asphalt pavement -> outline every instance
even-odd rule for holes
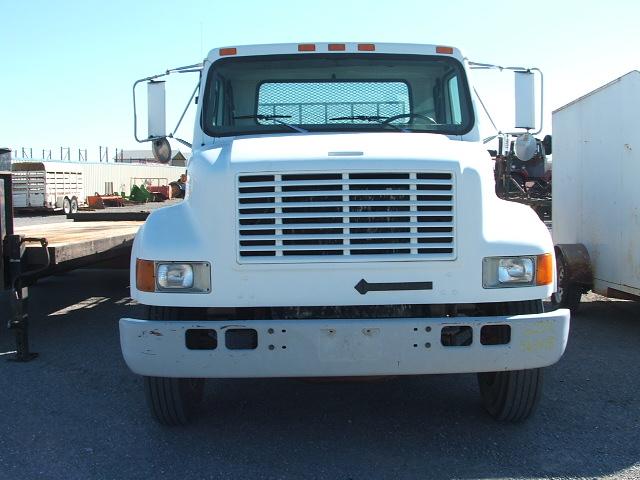
[[[544,394],[537,413],[526,423],[514,425],[496,423],[482,411],[474,375],[402,377],[373,382],[310,382],[299,380],[220,380],[208,382],[204,402],[196,422],[188,427],[168,428],[159,426],[150,418],[144,400],[141,379],[128,370],[120,354],[117,319],[141,314],[141,307],[129,301],[128,272],[115,270],[80,270],[44,279],[31,289],[32,347],[41,355],[34,361],[22,364],[8,361],[14,341],[2,324],[0,328],[0,479],[123,479],[127,478],[162,479],[324,479],[339,480],[460,478],[640,478],[640,347],[640,303],[611,301],[592,295],[573,319],[568,349],[560,363],[546,370]]]

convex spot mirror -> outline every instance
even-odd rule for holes
[[[535,155],[537,151],[537,142],[535,138],[530,133],[525,133],[517,137],[515,144],[515,153],[518,159],[524,162],[531,160]]]
[[[171,149],[168,139],[163,137],[164,138],[159,138],[152,141],[152,151],[155,159],[160,163],[167,164],[171,159]]]

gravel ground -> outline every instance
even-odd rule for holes
[[[640,399],[638,384],[640,324],[640,303],[609,301],[591,294],[573,321],[568,350],[560,362],[546,371],[544,395],[537,414],[526,423],[518,425],[497,424],[482,411],[474,375],[407,377],[369,383],[313,383],[296,380],[210,380],[198,422],[184,428],[163,428],[151,421],[144,402],[141,379],[128,371],[119,351],[117,318],[138,315],[142,308],[129,302],[126,271],[83,270],[44,279],[31,289],[32,345],[41,357],[25,365],[6,361],[8,354],[0,357],[0,479],[222,478],[316,479],[537,478],[640,478]],[[2,325],[0,332],[0,353],[13,350],[12,339]]]

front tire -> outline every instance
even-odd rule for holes
[[[160,424],[170,426],[187,425],[192,418],[197,406],[202,399],[204,390],[204,379],[153,377],[144,377],[144,388],[147,404],[152,415]]]
[[[199,378],[144,377],[144,388],[146,401],[151,414],[160,424],[170,426],[187,425],[193,417],[198,405],[202,400],[204,392],[205,379]],[[148,320],[186,320],[190,318],[199,318],[202,313],[198,308],[186,308],[150,306],[148,310]]]
[[[580,304],[582,293],[580,286],[570,281],[568,273],[568,267],[562,254],[558,254],[556,262],[557,286],[557,290],[551,296],[551,303],[556,308],[568,308],[573,315],[578,311]]]
[[[484,407],[491,416],[500,421],[511,422],[521,422],[531,416],[539,402],[542,390],[543,372],[541,368],[512,371],[486,372],[478,373],[478,381],[482,400]],[[498,304],[496,310],[498,315],[511,315],[537,313],[543,313],[543,306],[541,300],[513,302]]]

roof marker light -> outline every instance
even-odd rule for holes
[[[237,49],[234,47],[230,47],[228,48],[220,48],[219,50],[219,54],[220,56],[235,55],[237,54]]]
[[[452,47],[442,46],[437,46],[436,49],[436,53],[441,54],[449,54],[449,55],[453,54],[453,49]]]
[[[329,44],[328,46],[328,50],[331,51],[345,51],[346,49],[346,45],[344,44],[339,44],[335,43],[333,44]]]
[[[299,44],[298,47],[298,51],[303,52],[307,52],[314,51],[317,49],[316,48],[315,44]]]
[[[375,44],[365,43],[361,43],[363,44],[358,44],[358,51],[375,51]]]

